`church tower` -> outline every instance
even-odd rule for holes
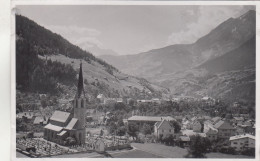
[[[87,106],[87,102],[88,102],[87,98],[85,96],[84,86],[83,83],[84,83],[83,78],[82,67],[82,63],[80,63],[80,67],[78,83],[77,92],[74,100],[73,101],[74,118],[78,119],[77,124],[77,132],[76,137],[78,144],[82,144],[85,143],[85,126],[84,128],[85,122],[85,114]]]

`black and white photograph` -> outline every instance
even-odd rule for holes
[[[255,159],[258,152],[256,146],[256,36],[256,5],[250,5],[118,5],[86,5],[16,5],[13,9],[14,30],[15,106],[15,135],[15,148],[13,152],[16,158],[162,158],[185,159],[197,158],[212,159]]]

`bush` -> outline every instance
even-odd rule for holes
[[[255,148],[251,148],[249,149],[243,150],[241,153],[242,155],[253,156],[255,157]]]
[[[198,135],[197,136],[193,136],[190,138],[191,142],[191,144],[189,148],[189,156],[191,156],[195,158],[204,158],[206,153],[209,152],[210,146],[211,148],[210,141],[206,138],[202,137]]]
[[[219,149],[219,152],[227,154],[230,154],[235,155],[236,153],[235,149],[232,147],[223,147]]]

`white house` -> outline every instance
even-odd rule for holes
[[[233,147],[238,151],[250,148],[255,148],[255,136],[249,134],[246,134],[242,135],[238,135],[230,137],[230,139],[229,139],[231,147]]]
[[[155,123],[154,128],[154,136],[155,134],[156,138],[159,138],[160,136],[164,137],[171,134],[174,135],[174,129],[170,124],[168,120],[167,122],[164,118],[162,121],[158,122]]]
[[[105,146],[106,148],[104,141],[100,139],[96,141],[95,144],[95,150],[100,152],[104,152],[105,150]]]
[[[202,125],[201,124],[199,121],[195,121],[193,124],[193,128],[192,126],[194,132],[201,132]]]

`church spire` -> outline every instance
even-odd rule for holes
[[[80,98],[83,91],[83,93],[85,98],[85,93],[83,83],[83,78],[82,67],[82,63],[81,61],[80,66],[79,77],[78,82],[77,97],[78,98]]]

